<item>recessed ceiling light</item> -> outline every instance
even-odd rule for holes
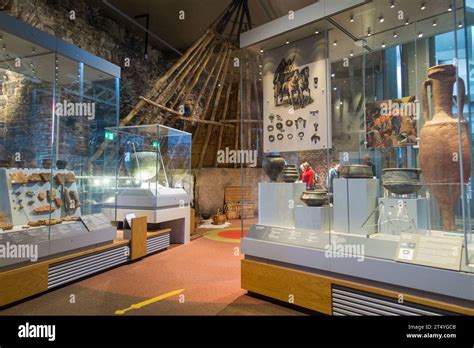
[[[350,15],[350,22],[354,22],[354,16],[352,15]]]
[[[379,17],[379,22],[382,23],[384,22],[384,17],[382,16]]]
[[[409,25],[410,24],[408,18],[405,22],[405,25]]]
[[[433,21],[432,26],[434,27],[438,26],[437,25],[436,21]]]
[[[343,103],[344,102],[340,101],[339,105],[343,105]]]
[[[398,37],[398,33],[396,32],[394,32],[393,35],[394,38],[397,38]]]
[[[337,46],[337,42],[336,39],[333,43],[333,46]]]
[[[448,9],[448,12],[451,12],[453,9],[451,4]]]
[[[321,31],[317,30],[316,29],[315,34],[319,34],[320,32]]]
[[[351,50],[349,55],[352,57],[354,56],[353,50],[352,52]]]
[[[386,44],[384,43],[382,43],[381,47],[384,48],[386,47]]]
[[[259,75],[262,75],[262,72],[259,72]]]
[[[284,42],[287,44],[288,44],[291,42],[289,41]]]
[[[337,89],[337,87],[335,87],[332,89],[336,91]]]
[[[259,64],[259,68],[262,68],[264,66],[260,65]]]
[[[390,8],[393,8],[391,9],[395,8],[395,5],[394,0],[390,1]]]
[[[332,72],[331,77],[335,77],[335,74],[333,73]]]
[[[371,32],[370,28],[368,28],[367,31],[367,36],[370,37],[372,35]]]
[[[262,49],[260,49],[260,53],[263,53],[265,51]]]
[[[463,26],[463,25],[460,21],[458,24],[458,28],[462,28]]]
[[[423,37],[423,33],[421,32],[418,33],[418,38],[422,38]]]
[[[421,7],[420,8],[421,10],[425,10],[426,8],[426,4],[425,3],[421,3]]]

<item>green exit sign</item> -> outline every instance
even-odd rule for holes
[[[159,141],[153,141],[152,144],[153,147],[158,148],[159,148],[160,144]]]
[[[105,139],[108,140],[114,140],[114,133],[107,131],[105,133]]]

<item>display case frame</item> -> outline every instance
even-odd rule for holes
[[[36,248],[35,259],[20,257],[4,257],[0,263],[2,267],[94,245],[112,242],[116,237],[116,229],[101,213],[101,194],[93,191],[90,179],[101,174],[103,158],[94,159],[93,155],[105,137],[105,126],[118,126],[120,104],[119,89],[121,72],[120,67],[31,26],[0,11],[0,34],[2,45],[0,68],[2,72],[0,87],[2,91],[0,112],[1,122],[0,146],[2,209],[1,222],[5,224],[1,235],[3,245]]]
[[[433,1],[427,9],[412,9],[402,22],[386,29],[384,22],[397,23],[396,12],[405,9],[406,2],[397,2],[392,11],[384,1],[348,5],[346,9],[334,12],[326,12],[327,0],[298,11],[317,11],[319,16],[299,23],[298,27],[264,25],[244,34],[240,45],[251,58],[245,62],[242,75],[242,119],[248,118],[249,112],[243,105],[261,103],[263,124],[259,134],[264,152],[281,151],[286,163],[297,167],[305,161],[312,161],[317,175],[322,177],[319,186],[331,190],[326,207],[309,207],[301,201],[304,184],[286,181],[285,171],[279,182],[272,182],[261,173],[261,184],[253,190],[259,193],[259,221],[246,230],[251,221],[242,222],[242,247],[246,260],[271,264],[314,273],[326,272],[337,277],[347,277],[410,291],[425,291],[445,299],[455,298],[463,303],[474,300],[474,254],[470,214],[471,200],[469,174],[463,173],[463,163],[469,163],[471,155],[458,155],[450,168],[459,176],[448,183],[459,192],[456,231],[447,231],[435,218],[439,212],[432,185],[445,185],[431,181],[431,194],[426,182],[410,182],[419,192],[392,194],[386,187],[396,190],[386,177],[382,178],[382,169],[394,167],[415,170],[419,167],[418,153],[419,134],[406,131],[405,143],[397,147],[372,150],[368,148],[367,115],[369,104],[410,94],[416,97],[411,101],[420,113],[423,108],[421,87],[428,67],[448,61],[457,65],[452,76],[455,96],[462,92],[460,75],[468,71],[467,24],[464,19],[465,1]],[[286,110],[276,105],[266,111],[266,105],[273,104],[279,73],[279,61],[286,63],[284,69],[289,69],[288,58],[297,76],[302,76],[306,58],[299,57],[308,43],[321,40],[322,54],[328,61],[323,87],[319,86],[320,95],[313,93],[318,91],[310,65],[309,81],[310,95],[302,98],[306,105],[292,102],[287,92],[279,101],[288,100]],[[325,119],[327,137],[326,146],[304,152],[288,143],[281,149],[268,148],[266,141],[277,142],[277,136],[268,133],[278,131],[277,126],[268,128],[277,121],[277,113],[282,118],[283,130],[288,131],[286,118],[291,120],[300,109],[308,115],[301,116],[311,123],[315,116],[303,109],[315,103],[312,96],[328,102],[325,115],[316,115]],[[386,214],[403,214],[403,225],[396,233],[388,232],[380,233],[379,214],[381,202],[385,204]],[[246,87],[246,77],[253,74],[261,75],[261,99]],[[347,176],[333,180],[334,188],[325,180],[335,163],[346,166]],[[435,40],[447,40],[442,33],[450,33],[451,51],[433,55]],[[401,66],[397,66],[397,52],[391,45],[404,48],[405,59],[409,54],[418,55],[419,62],[402,61]],[[280,160],[270,159],[262,166],[268,175]],[[368,29],[361,18],[368,11],[375,24]],[[245,142],[245,123],[241,123],[242,149],[252,151]],[[470,120],[470,101],[468,92],[467,106],[463,111],[465,120]],[[467,146],[456,135],[454,142],[458,149]],[[451,116],[463,128],[455,106]],[[242,185],[249,185],[245,180],[247,168],[242,165]],[[385,69],[386,65],[393,64],[394,77]],[[382,164],[385,157],[394,162],[387,165]],[[287,16],[279,18],[279,22],[290,21]],[[444,28],[431,25],[443,21]],[[433,105],[425,102],[425,112]],[[469,132],[469,150],[473,132]],[[325,218],[327,209],[333,217]],[[417,233],[410,233],[413,224]],[[301,98],[295,91],[294,98]],[[303,217],[301,210],[308,210]],[[357,174],[351,177],[351,169]]]

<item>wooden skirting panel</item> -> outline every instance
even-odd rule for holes
[[[474,315],[474,309],[431,299],[398,292],[350,281],[343,280],[333,277],[323,276],[286,267],[283,267],[244,259],[241,263],[241,287],[246,290],[275,299],[291,303],[290,299],[293,299],[293,304],[319,312],[332,315],[332,308],[331,289],[333,284],[355,289],[392,298],[398,299],[402,294],[404,301],[465,315]]]
[[[241,267],[241,285],[243,289],[272,298],[306,308],[329,315],[332,313],[331,296],[331,283],[329,279],[317,277],[309,273],[297,271],[287,268],[275,266],[263,263],[246,260],[242,260]]]
[[[16,268],[0,271],[0,307],[8,305],[13,303],[41,293],[48,290],[48,272],[50,265],[61,263],[103,252],[115,248],[121,247],[126,245],[131,246],[131,241],[127,240],[116,240],[111,243],[86,250],[76,251],[69,254],[64,254],[54,257],[49,257],[36,263],[26,265]],[[140,239],[135,248],[136,258],[141,257],[146,250],[146,239],[152,237],[171,232],[171,229],[164,229],[147,233],[145,223],[145,230],[138,233],[139,237],[145,237]],[[132,255],[130,255],[130,260],[132,259]],[[142,228],[141,224],[138,225]]]
[[[41,264],[38,265],[22,268],[12,270],[0,273],[0,306],[3,306],[37,294],[48,290],[48,264]]]

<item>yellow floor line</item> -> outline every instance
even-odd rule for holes
[[[123,314],[128,311],[134,309],[139,309],[145,306],[159,301],[181,293],[185,290],[181,289],[179,290],[172,291],[167,293],[141,302],[136,304],[134,304],[127,308],[122,310],[117,310],[116,309],[115,314],[119,315]]]

